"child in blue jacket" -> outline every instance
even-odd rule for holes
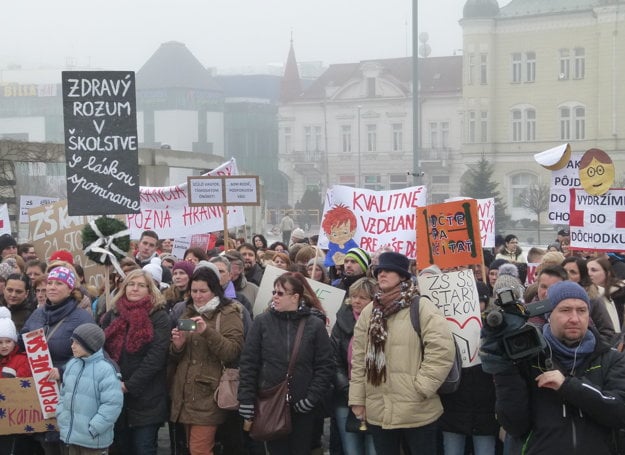
[[[71,455],[85,452],[80,449],[98,449],[97,453],[106,454],[113,441],[115,423],[122,409],[123,397],[120,379],[113,363],[104,356],[103,346],[105,339],[104,331],[94,323],[87,323],[79,326],[73,331],[71,347],[74,357],[66,364],[57,412],[57,424],[60,430],[60,438],[67,446],[67,452]]]

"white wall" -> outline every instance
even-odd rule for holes
[[[45,117],[13,117],[11,118],[0,118],[0,135],[7,134],[20,134],[27,133],[28,135],[27,140],[31,142],[45,142],[46,138],[45,133]]]
[[[197,111],[179,110],[166,110],[162,111],[155,111],[154,115],[155,127],[155,141],[171,146],[171,149],[185,151],[191,151],[193,142],[198,141],[198,115]]]

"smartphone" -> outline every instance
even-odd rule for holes
[[[178,330],[183,331],[195,331],[197,326],[196,325],[196,321],[195,321],[191,319],[180,319],[177,326]]]

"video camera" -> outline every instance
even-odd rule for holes
[[[494,329],[502,329],[501,343],[506,354],[510,360],[518,360],[532,357],[546,348],[546,343],[541,333],[534,325],[527,323],[528,318],[548,313],[552,308],[548,300],[540,301],[524,306],[515,296],[513,288],[504,288],[497,291],[497,297],[495,302],[499,308],[489,313],[486,318],[487,325]]]

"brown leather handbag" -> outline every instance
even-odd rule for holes
[[[229,410],[239,410],[239,403],[237,397],[239,382],[239,368],[228,368],[223,364],[223,369],[219,384],[214,393],[214,400],[220,409]],[[220,333],[220,326],[221,312],[219,312],[216,317],[216,331]]]
[[[296,359],[300,346],[306,319],[302,318],[299,323],[292,352],[287,371],[286,378],[278,384],[268,389],[258,391],[254,412],[254,418],[250,432],[250,437],[257,441],[269,441],[281,438],[287,435],[291,432],[291,424],[290,403],[291,399],[289,391],[290,383]]]

